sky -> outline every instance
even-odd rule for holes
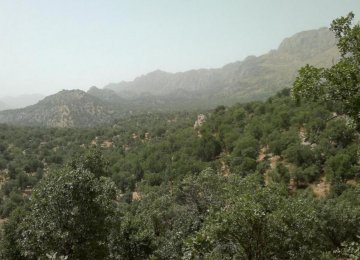
[[[248,55],[260,55],[277,48],[283,39],[303,30],[315,29],[329,25],[333,19],[353,11],[356,19],[360,17],[360,0],[185,0],[59,0],[55,1],[43,0],[0,0],[0,97],[36,93],[47,95],[65,89],[88,89],[92,86],[103,87],[112,82],[119,82],[123,80],[132,80],[136,77],[158,69],[171,72],[187,71],[191,69],[220,67],[228,63],[244,59]]]

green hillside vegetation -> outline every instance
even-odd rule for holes
[[[343,243],[357,241],[358,229],[355,219],[359,218],[359,192],[357,185],[360,172],[358,152],[360,141],[358,132],[348,126],[346,117],[333,118],[333,108],[316,103],[297,104],[289,95],[289,90],[285,90],[264,102],[257,102],[229,107],[219,107],[207,114],[207,121],[198,129],[192,128],[197,115],[188,113],[148,114],[121,121],[114,126],[88,129],[50,129],[1,126],[1,146],[2,190],[1,214],[5,221],[2,253],[9,259],[17,259],[15,255],[39,256],[56,252],[60,255],[69,255],[78,260],[75,252],[67,251],[65,238],[54,237],[56,248],[47,235],[41,245],[22,236],[27,232],[39,232],[48,228],[49,223],[34,229],[37,216],[52,203],[40,195],[58,172],[68,172],[66,167],[73,167],[78,174],[84,167],[78,167],[88,157],[73,161],[92,147],[101,151],[106,162],[100,175],[108,176],[115,186],[117,194],[110,214],[112,227],[106,239],[107,253],[116,259],[141,259],[153,257],[160,259],[233,257],[248,258],[254,254],[258,259],[272,257],[302,259],[333,253],[338,248],[341,252]],[[14,227],[20,214],[30,214],[25,224]],[[34,214],[34,202],[40,198],[45,204]],[[28,200],[33,187],[40,181],[32,200]],[[31,226],[25,225],[28,221],[35,221]],[[90,172],[96,175],[99,169]]]
[[[0,207],[1,224],[0,257],[4,259],[360,259],[360,137],[358,123],[359,107],[356,98],[360,80],[358,52],[360,25],[351,26],[352,13],[334,21],[332,26],[339,40],[338,45],[342,55],[340,61],[329,68],[315,68],[307,66],[301,69],[293,90],[284,89],[266,100],[218,107],[201,113],[193,112],[148,113],[124,118],[108,126],[89,128],[43,128],[0,125],[0,156],[1,196]],[[348,80],[347,91],[340,99],[331,99],[338,78]],[[320,85],[321,91],[316,99],[308,98],[313,96]],[[346,86],[340,80],[339,88]]]
[[[47,97],[36,104],[21,109],[2,111],[0,114],[0,123],[10,123],[16,125],[38,126],[49,127],[89,127],[101,124],[109,124],[116,118],[121,117],[121,114],[113,109],[110,104],[99,99],[80,90],[63,90],[56,94]]]

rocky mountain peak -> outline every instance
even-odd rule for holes
[[[286,38],[282,41],[278,49],[278,52],[290,54],[307,58],[313,55],[327,50],[334,47],[336,44],[336,40],[334,35],[328,28],[324,27],[317,30],[310,30],[301,32],[294,35],[292,37]]]

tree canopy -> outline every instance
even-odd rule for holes
[[[309,65],[304,66],[299,70],[299,74],[294,83],[293,92],[294,97],[298,100],[301,98],[328,101],[338,105],[338,110],[351,117],[358,129],[360,128],[360,24],[351,25],[355,14],[349,13],[347,16],[338,18],[333,21],[330,28],[334,33],[338,41],[337,45],[341,55],[340,60],[335,64],[329,68],[319,68]]]
[[[23,213],[24,217],[20,220],[11,240],[14,241],[21,253],[7,252],[11,255],[18,255],[26,259],[36,259],[56,254],[59,256],[69,257],[69,259],[104,259],[108,254],[107,243],[107,239],[110,228],[110,221],[109,216],[113,214],[114,206],[113,201],[115,198],[115,184],[107,178],[95,175],[98,173],[91,172],[93,164],[101,158],[98,153],[92,154],[87,154],[86,158],[83,162],[73,166],[73,168],[66,166],[51,173],[42,180],[33,192],[29,205],[29,209]],[[92,164],[87,163],[91,160]],[[8,258],[9,254],[4,256]]]

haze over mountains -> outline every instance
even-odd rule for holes
[[[234,62],[217,69],[207,69],[193,70],[177,73],[169,73],[158,70],[137,78],[133,81],[107,85],[104,89],[110,89],[115,91],[120,97],[129,98],[150,97],[172,97],[176,96],[203,100],[211,106],[216,105],[222,102],[229,104],[241,101],[248,101],[256,99],[262,99],[285,87],[289,87],[294,79],[298,68],[307,63],[315,65],[324,66],[330,65],[338,57],[338,53],[334,36],[326,27],[321,29],[302,32],[284,40],[277,50],[273,50],[266,54],[258,57],[252,56],[247,57],[244,61]]]
[[[23,108],[37,103],[39,101],[46,97],[40,94],[29,94],[27,95],[13,96],[9,96],[0,98],[0,110],[11,109]]]
[[[0,112],[0,122],[5,123],[25,125],[35,125],[51,127],[85,127],[107,123],[128,113],[181,109],[208,109],[220,105],[230,105],[237,102],[245,102],[263,99],[286,87],[290,87],[300,67],[306,64],[321,66],[331,66],[339,57],[334,36],[326,27],[321,29],[302,32],[284,40],[277,50],[273,50],[264,55],[258,57],[250,56],[244,60],[228,64],[219,69],[204,69],[175,73],[170,73],[158,70],[139,77],[133,81],[108,84],[102,89],[93,87],[86,93],[80,90],[72,91],[62,91],[46,98],[37,104],[23,109],[11,110]]]
[[[4,110],[8,108],[8,105],[0,100],[0,111]]]

